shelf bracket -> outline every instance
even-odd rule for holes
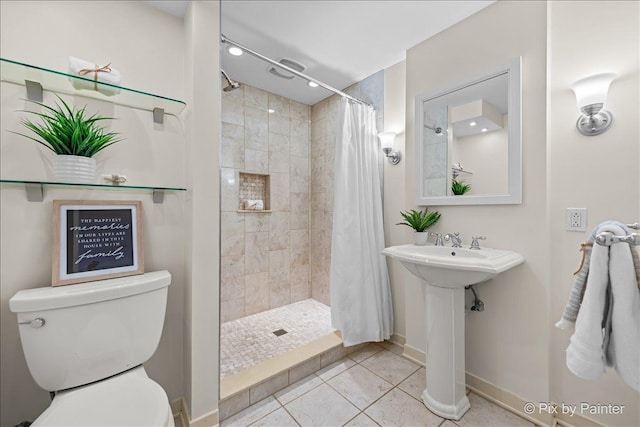
[[[159,189],[154,188],[153,191],[153,200],[154,204],[162,204],[164,199],[164,191]]]
[[[42,85],[38,82],[27,80],[25,80],[25,84],[27,92],[27,98],[32,101],[43,102],[43,89]]]
[[[153,109],[153,121],[154,123],[163,124],[164,120],[164,110],[165,109],[157,107]]]
[[[44,192],[42,184],[37,184],[27,183],[25,185],[27,200],[30,202],[42,202],[44,197]]]

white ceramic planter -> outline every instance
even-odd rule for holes
[[[427,244],[427,240],[429,235],[429,232],[425,231],[423,232],[414,232],[414,241],[415,245],[419,246],[423,246]]]
[[[69,155],[57,155],[53,163],[54,174],[56,181],[68,183],[94,183],[96,175],[96,163],[95,159],[86,157]]]

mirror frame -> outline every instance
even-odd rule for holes
[[[417,206],[479,205],[510,204],[522,204],[522,134],[521,130],[522,120],[522,107],[521,103],[522,95],[521,57],[512,58],[508,63],[490,69],[471,78],[434,90],[430,90],[419,93],[415,98],[415,141],[417,142],[416,151],[414,182],[415,188],[415,202]],[[425,102],[457,91],[499,75],[508,72],[508,180],[508,194],[498,194],[426,197],[423,192],[423,154],[423,134],[424,120],[423,107]],[[448,158],[447,162],[448,168],[450,163]]]

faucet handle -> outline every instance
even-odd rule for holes
[[[479,250],[480,248],[479,244],[479,240],[484,240],[487,238],[484,236],[472,236],[472,242],[470,248],[470,249]]]
[[[444,246],[442,235],[441,233],[437,233],[429,232],[430,237],[431,236],[435,236],[436,237],[435,246]]]

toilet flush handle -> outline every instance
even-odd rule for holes
[[[35,319],[30,321],[18,322],[20,324],[28,324],[33,328],[39,328],[43,327],[46,323],[45,319],[41,318],[37,318]]]

